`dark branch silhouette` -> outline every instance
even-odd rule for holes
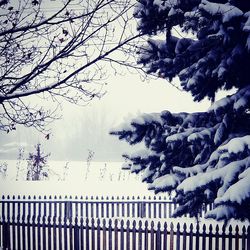
[[[4,1],[0,1],[0,59],[2,65],[0,71],[0,129],[8,132],[15,129],[17,124],[34,127],[40,131],[45,131],[46,125],[58,117],[57,107],[63,99],[76,104],[85,104],[94,98],[102,96],[102,87],[108,71],[107,61],[113,66],[114,61],[120,66],[122,61],[130,61],[135,50],[136,41],[142,34],[133,34],[133,3],[129,0],[83,0],[77,1],[71,0],[54,2],[55,6],[49,1],[38,1],[20,0],[15,3]],[[42,105],[40,100],[52,100],[55,105],[51,108],[46,108]],[[131,67],[132,63],[126,63]],[[29,98],[34,95],[37,98]]]

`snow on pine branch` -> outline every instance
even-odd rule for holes
[[[181,113],[173,114],[167,111],[156,114],[143,115],[139,118],[134,119],[123,124],[111,134],[117,135],[131,144],[142,142],[146,144],[146,149],[126,156],[131,162],[131,172],[143,172],[142,181],[149,182],[149,189],[155,190],[156,193],[166,191],[176,191],[176,199],[177,201],[184,196],[192,197],[198,189],[201,193],[199,202],[202,204],[203,202],[208,203],[216,200],[215,205],[221,206],[228,202],[224,197],[231,197],[228,193],[234,186],[238,187],[241,183],[245,183],[241,174],[249,168],[250,141],[249,130],[249,120],[245,120],[240,123],[241,115],[247,115],[247,111],[249,107],[249,93],[250,88],[247,87],[214,103],[212,107],[206,112],[190,113]],[[247,192],[240,192],[236,197],[243,202],[250,197]],[[190,205],[190,201],[183,202],[183,207]],[[229,219],[220,213],[219,219]],[[215,215],[211,213],[206,215],[215,218]],[[181,213],[181,208],[179,208],[176,214]],[[235,124],[235,117],[240,117]],[[215,211],[222,211],[215,207]],[[237,125],[241,124],[238,131]],[[233,192],[237,192],[236,188]],[[225,214],[232,214],[225,212]]]
[[[238,8],[228,3],[226,4],[222,4],[211,2],[206,0],[202,0],[199,6],[199,9],[208,13],[212,16],[218,15],[222,16],[222,22],[224,23],[228,22],[234,18],[236,18],[243,15],[243,12]]]

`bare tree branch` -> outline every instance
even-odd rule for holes
[[[125,48],[127,46],[133,48],[142,34],[135,34],[131,28],[135,25],[132,8],[134,4],[133,0],[77,0],[57,1],[55,6],[48,0],[35,1],[25,0],[0,4],[0,59],[3,65],[0,69],[0,118],[0,130],[10,131],[16,128],[16,124],[32,126],[43,132],[48,122],[57,119],[56,110],[45,109],[41,105],[34,105],[30,98],[36,96],[46,100],[51,100],[59,104],[64,100],[80,105],[102,95],[103,82],[106,77],[107,61],[121,65],[136,65],[134,54],[128,57],[127,53],[133,51]],[[48,5],[53,8],[48,12]]]

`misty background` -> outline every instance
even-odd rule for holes
[[[36,144],[41,143],[44,153],[51,153],[49,159],[52,160],[86,161],[90,151],[94,152],[93,161],[122,161],[122,154],[125,152],[131,152],[135,149],[116,137],[109,135],[109,131],[123,122],[142,113],[160,112],[164,110],[168,110],[172,112],[184,112],[203,111],[207,110],[210,104],[207,100],[200,103],[194,103],[190,94],[179,90],[169,84],[166,80],[158,79],[147,81],[142,81],[139,75],[129,74],[113,76],[109,78],[103,90],[106,94],[100,99],[93,99],[90,103],[85,106],[79,106],[64,102],[62,104],[61,110],[58,111],[62,118],[53,122],[50,126],[51,130],[49,135],[49,139],[43,134],[31,128],[25,128],[22,126],[18,126],[16,131],[12,131],[8,134],[1,131],[0,138],[0,159],[17,159],[18,155],[18,151],[22,146],[25,152],[24,156],[27,156],[29,152],[33,152]],[[44,103],[45,107],[53,104],[51,103]]]

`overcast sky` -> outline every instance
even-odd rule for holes
[[[26,154],[33,149],[35,144],[39,142],[43,145],[44,150],[51,153],[51,159],[62,160],[86,160],[89,150],[95,151],[94,160],[99,161],[122,161],[121,154],[133,149],[124,142],[119,141],[116,137],[110,136],[108,133],[112,127],[119,125],[124,120],[142,113],[156,112],[160,112],[164,110],[169,110],[173,112],[183,112],[204,111],[208,109],[209,105],[208,100],[201,103],[194,103],[190,94],[178,90],[163,79],[151,80],[147,82],[141,80],[139,75],[128,74],[124,76],[117,75],[109,78],[108,83],[105,87],[107,93],[100,99],[95,99],[88,105],[84,107],[80,107],[72,104],[64,103],[62,113],[62,119],[53,123],[51,133],[50,139],[46,140],[43,134],[37,132],[32,129],[25,129],[20,127],[15,131],[8,134],[1,132],[0,139],[0,157],[3,159],[17,157],[18,150],[21,146],[25,146]]]

